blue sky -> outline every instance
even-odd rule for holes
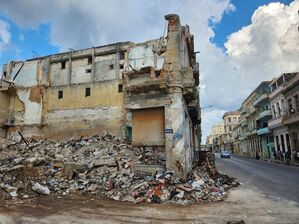
[[[0,19],[9,22],[9,30],[11,34],[11,41],[9,45],[2,53],[0,57],[0,66],[10,60],[26,59],[34,57],[36,55],[42,56],[52,54],[59,52],[59,47],[51,43],[50,36],[51,23],[40,23],[37,28],[25,27],[26,28],[17,26],[11,18],[2,14],[0,8]],[[235,10],[224,14],[220,22],[212,27],[215,33],[215,37],[210,40],[213,44],[224,49],[224,44],[227,40],[227,36],[236,31],[249,24],[253,13],[259,6],[265,5],[271,2],[278,2],[271,0],[232,0],[231,3],[235,6]],[[292,0],[280,0],[281,3],[289,4]]]
[[[224,48],[224,43],[226,42],[227,36],[239,30],[243,27],[246,26],[251,23],[251,17],[255,10],[260,6],[266,5],[272,2],[280,2],[285,4],[289,4],[293,1],[289,0],[281,0],[277,1],[269,0],[232,0],[231,2],[235,7],[235,11],[228,13],[224,14],[224,15],[220,23],[218,24],[213,28],[215,32],[215,36],[212,40],[212,42],[216,44],[218,46]]]
[[[66,51],[70,48],[77,49],[123,41],[141,42],[151,39],[158,38],[163,35],[165,26],[164,14],[175,13],[180,15],[182,25],[188,24],[195,38],[195,49],[199,51],[198,58],[200,66],[200,97],[202,106],[214,105],[213,107],[203,110],[202,117],[203,141],[209,133],[213,124],[220,121],[224,112],[238,109],[242,102],[261,81],[270,80],[284,72],[290,72],[299,71],[299,40],[298,35],[299,17],[297,11],[299,7],[299,0],[281,0],[277,1],[265,0],[171,0],[167,1],[161,0],[142,1],[138,0],[53,0],[49,1],[39,0],[0,0],[0,66],[10,60],[28,59],[37,56],[42,56]]]

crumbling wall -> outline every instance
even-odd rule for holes
[[[47,125],[44,129],[44,137],[56,137],[63,138],[74,135],[81,135],[100,134],[105,130],[121,136],[121,121],[123,98],[123,94],[118,91],[118,80],[114,80],[112,81],[102,82],[68,86],[64,86],[49,88],[47,93],[48,105],[48,110],[46,123]],[[63,98],[59,99],[58,94],[59,91],[63,91]],[[86,88],[90,88],[90,96],[86,96]]]
[[[118,71],[119,67],[119,65],[117,62],[117,55],[115,54],[107,54],[109,55],[96,56],[95,59],[95,79],[94,77],[95,82],[104,81],[113,80],[118,78],[118,75],[116,71]]]
[[[69,61],[66,61],[65,63],[65,67],[64,69],[60,68],[62,67],[61,62],[59,62],[51,63],[50,70],[51,71],[50,74],[51,85],[54,86],[63,85],[67,85],[69,81],[68,68],[69,70],[70,65]]]
[[[88,58],[81,58],[83,59],[78,59],[72,60],[71,79],[71,83],[74,84],[84,83],[88,83],[92,82],[92,75],[91,71],[92,67],[92,63],[88,64]]]
[[[31,87],[37,85],[37,73],[38,61],[28,61],[24,63],[22,62],[16,63],[11,73],[10,77],[11,81],[13,81],[15,86],[27,87]],[[17,74],[18,70],[20,72]],[[13,80],[14,78],[14,82]]]
[[[0,91],[0,137],[5,137],[5,129],[4,125],[7,121],[9,117],[9,107],[10,97],[8,93]]]
[[[150,41],[133,46],[129,49],[128,58],[129,63],[130,65],[130,69],[134,68],[132,69],[138,70],[144,67],[153,67],[157,69],[162,69],[164,61],[164,56],[158,54],[159,49],[163,43],[162,44],[160,40],[154,40]]]
[[[31,99],[30,96],[33,97],[34,97],[34,94],[31,95],[31,93],[33,89],[29,90],[17,90],[17,93],[18,97],[23,103],[25,107],[24,118],[24,124],[29,125],[34,125],[32,124],[39,125],[41,124],[42,107],[42,103],[39,99],[38,101],[40,95],[35,96],[36,97],[35,99]]]

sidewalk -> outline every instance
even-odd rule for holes
[[[286,162],[285,161],[270,159],[265,159],[261,158],[260,160],[264,160],[263,161],[276,163],[285,164],[286,166]],[[243,157],[248,158],[255,159],[255,157],[248,156],[246,155],[232,154],[234,156],[239,157]],[[299,163],[296,162],[292,162],[291,160],[290,165],[291,166],[298,166],[299,168]]]

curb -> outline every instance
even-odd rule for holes
[[[279,164],[283,164],[286,165],[285,162],[278,160],[264,159],[260,159],[260,161],[270,162]],[[250,156],[246,156],[234,154],[232,154],[233,156],[246,158],[255,159],[255,158]],[[290,166],[295,166],[299,167],[299,163],[296,163],[290,162]]]

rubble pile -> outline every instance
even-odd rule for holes
[[[33,197],[37,194],[60,194],[64,195],[77,192],[108,197],[117,200],[136,203],[145,202],[172,202],[182,204],[188,204],[203,201],[215,201],[222,200],[229,188],[238,184],[230,177],[220,174],[210,165],[208,160],[204,165],[195,168],[186,181],[176,178],[173,172],[160,170],[150,175],[141,174],[135,171],[134,167],[143,164],[165,167],[165,154],[155,148],[145,147],[133,147],[126,141],[108,134],[102,137],[97,136],[75,140],[74,139],[59,143],[51,140],[34,140],[29,143],[18,143],[0,140],[0,191],[6,191],[6,198],[16,198],[25,199]]]

